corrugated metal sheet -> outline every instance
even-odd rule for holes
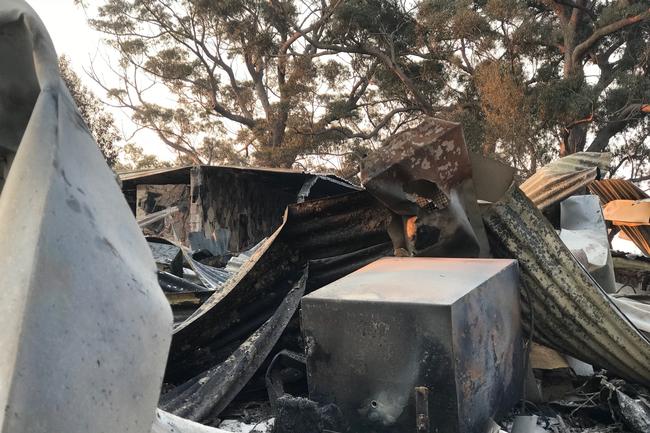
[[[539,342],[597,366],[605,368],[621,377],[648,385],[650,381],[650,343],[612,303],[604,292],[575,259],[556,233],[554,229],[529,199],[518,188],[513,187],[503,199],[489,208],[484,215],[493,253],[498,257],[514,258],[519,261],[522,287],[522,308],[526,326],[534,325],[534,338]]]
[[[639,200],[649,198],[647,194],[630,181],[622,179],[608,179],[591,182],[588,187],[593,194],[598,195],[604,205],[613,200],[625,199],[630,200]],[[633,226],[619,225],[623,232],[645,255],[650,256],[650,227],[646,226]]]
[[[543,209],[568,197],[585,187],[592,181],[598,178],[601,170],[606,170],[609,166],[612,154],[596,152],[580,152],[557,160],[540,169],[520,186],[521,189],[539,209]]]
[[[219,416],[221,412],[236,396],[249,381],[269,355],[297,310],[305,290],[307,276],[306,269],[302,275],[274,311],[268,320],[264,321],[224,362],[220,363],[196,376],[181,386],[162,396],[160,404],[162,409],[169,410],[175,414],[196,421],[212,421]]]
[[[604,180],[594,181],[588,187],[591,192],[599,196],[605,204],[610,201],[621,199],[638,200],[644,199],[649,197],[647,194],[633,183],[624,179],[606,179]]]
[[[179,385],[161,397],[164,408],[195,420],[205,420],[207,416],[214,417],[243,386],[240,380],[230,380],[225,372],[237,371],[256,372],[261,355],[250,354],[249,341],[256,330],[262,329],[266,321],[279,311],[278,306],[285,300],[305,265],[309,263],[309,275],[306,291],[314,290],[379,258],[392,253],[392,244],[386,230],[391,218],[391,213],[367,192],[361,191],[346,195],[301,203],[289,206],[282,226],[254,252],[250,260],[243,263],[238,273],[228,281],[191,316],[175,329],[166,374],[166,382]],[[278,347],[299,350],[291,345],[296,338],[286,337]]]
[[[607,152],[578,152],[558,159],[546,165],[543,169],[552,172],[560,173],[563,172],[579,171],[596,167],[602,170],[606,170],[610,164],[612,155]]]
[[[285,177],[306,178],[314,176],[323,179],[342,185],[349,188],[360,190],[361,188],[344,179],[332,174],[318,173],[311,173],[301,170],[281,168],[259,167],[234,166],[228,165],[201,165],[199,166],[191,166],[169,167],[118,172],[118,176],[122,182],[129,183],[135,181],[139,183],[160,183],[165,182],[173,184],[178,183],[189,183],[190,175],[190,170],[194,167],[200,167],[204,170],[209,171],[229,171],[243,173]],[[168,182],[163,180],[168,178]]]
[[[392,254],[392,244],[386,230],[391,218],[391,213],[368,193],[363,191],[341,196],[296,204],[288,208],[284,224],[258,248],[249,261],[189,318],[175,329],[168,364],[167,379],[174,383],[179,383],[221,361],[233,349],[228,347],[250,333],[262,322],[267,319],[290,288],[291,279],[307,262],[312,262],[307,283],[307,291],[320,287],[381,257]]]

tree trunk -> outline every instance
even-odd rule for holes
[[[584,150],[586,143],[587,127],[583,125],[579,125],[572,128],[570,132],[568,140],[570,149],[572,153],[580,152]]]
[[[587,151],[592,152],[602,152],[606,150],[609,145],[609,142],[612,137],[622,131],[625,127],[627,123],[626,121],[615,121],[605,124],[596,134],[596,136],[589,146]]]

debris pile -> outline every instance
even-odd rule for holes
[[[648,195],[627,180],[603,178],[609,163],[609,154],[578,153],[553,162],[518,186],[513,168],[467,151],[460,125],[433,118],[394,136],[362,163],[361,187],[332,175],[250,167],[198,166],[120,173],[118,185],[93,142],[57,72],[55,51],[39,18],[21,0],[7,0],[0,8],[0,51],[14,61],[0,65],[0,77],[18,91],[12,114],[0,104],[0,156],[0,242],[9,252],[2,264],[0,314],[5,320],[0,331],[0,423],[3,433],[22,431],[181,433],[271,432],[282,433],[416,433],[650,432],[650,325],[650,260],[612,251],[611,238],[619,232],[650,256]]]

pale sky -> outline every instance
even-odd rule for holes
[[[87,18],[83,9],[74,5],[73,0],[26,0],[38,14],[45,25],[55,46],[57,54],[68,56],[74,69],[86,86],[90,88],[101,100],[106,100],[105,93],[83,70],[89,70],[91,62],[98,73],[110,79],[111,73],[105,66],[104,60],[110,53],[110,48],[103,46],[102,41],[103,35],[90,27],[87,22]],[[148,131],[140,131],[130,140],[140,146],[148,153],[156,154],[162,159],[172,159],[176,156],[159,140],[155,133]],[[117,126],[125,136],[130,136],[136,128],[130,120],[130,115],[128,111],[109,107],[115,118]],[[87,0],[86,3],[90,9],[104,2]]]
[[[112,74],[104,65],[104,58],[110,54],[110,49],[102,45],[102,34],[89,27],[84,10],[73,5],[73,0],[26,0],[39,15],[47,28],[59,55],[66,54],[70,59],[73,67],[85,84],[90,88],[102,99],[106,99],[103,89],[96,84],[84,71],[93,62],[95,70],[109,78]],[[141,131],[134,135],[131,141],[139,145],[148,153],[157,154],[159,158],[172,160],[175,156],[158,138],[152,131]],[[135,125],[130,121],[129,112],[111,108],[118,126],[126,136],[131,135],[135,129]],[[627,252],[640,253],[631,242],[615,239],[614,244],[616,248]],[[102,3],[101,1],[85,0],[90,9]]]

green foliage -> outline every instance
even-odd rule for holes
[[[398,0],[349,0],[343,2],[334,15],[334,19],[330,30],[333,41],[346,41],[351,40],[361,43],[373,42],[379,44],[389,41],[393,44],[396,50],[402,50],[415,44],[416,36],[416,23],[412,16],[406,12]]]
[[[395,2],[342,2],[333,15],[320,1],[296,2],[289,0],[227,0],[218,2],[198,0],[105,0],[91,24],[106,35],[120,57],[116,70],[122,87],[107,89],[108,94],[119,105],[131,110],[136,123],[152,130],[181,157],[197,163],[248,163],[289,166],[300,156],[324,152],[348,139],[347,135],[361,134],[383,121],[384,110],[374,110],[375,106],[390,106],[403,100],[403,91],[394,91],[390,97],[376,91],[371,83],[378,65],[363,53],[352,54],[332,52],[312,46],[307,36],[294,38],[297,26],[310,27],[322,43],[336,43],[341,28],[336,30],[334,16],[344,16],[359,8],[369,7],[380,15],[354,25],[350,32],[367,39],[369,33],[387,28],[394,32],[389,43],[406,47],[415,41],[415,20]],[[407,63],[411,75],[423,77],[417,84],[423,88],[432,75],[440,72],[442,65]],[[384,123],[389,126],[409,113],[399,113]],[[381,128],[369,135],[378,140],[385,130]]]
[[[120,55],[122,87],[108,92],[119,103],[133,110],[137,122],[153,130],[185,160],[196,162],[225,162],[289,166],[297,162],[315,167],[313,155],[335,155],[343,171],[350,174],[364,151],[376,147],[382,139],[410,125],[425,114],[462,122],[470,148],[498,157],[527,174],[557,155],[590,148],[599,151],[620,146],[620,137],[629,136],[643,126],[645,113],[631,108],[650,101],[650,1],[592,1],[584,8],[572,8],[569,2],[532,2],[525,0],[306,0],[105,0],[92,24],[106,34]],[[164,97],[147,98],[148,85],[161,89]]]
[[[122,150],[122,161],[117,161],[114,168],[118,171],[127,171],[148,169],[166,167],[170,167],[175,165],[168,161],[163,161],[154,155],[145,153],[142,147],[132,143],[127,143]]]
[[[81,82],[79,77],[71,67],[68,57],[63,56],[59,58],[59,67],[61,76],[72,97],[75,102],[81,116],[88,128],[109,166],[114,166],[117,160],[118,150],[115,146],[115,142],[120,138],[112,115],[106,109],[102,102],[85,86]]]

